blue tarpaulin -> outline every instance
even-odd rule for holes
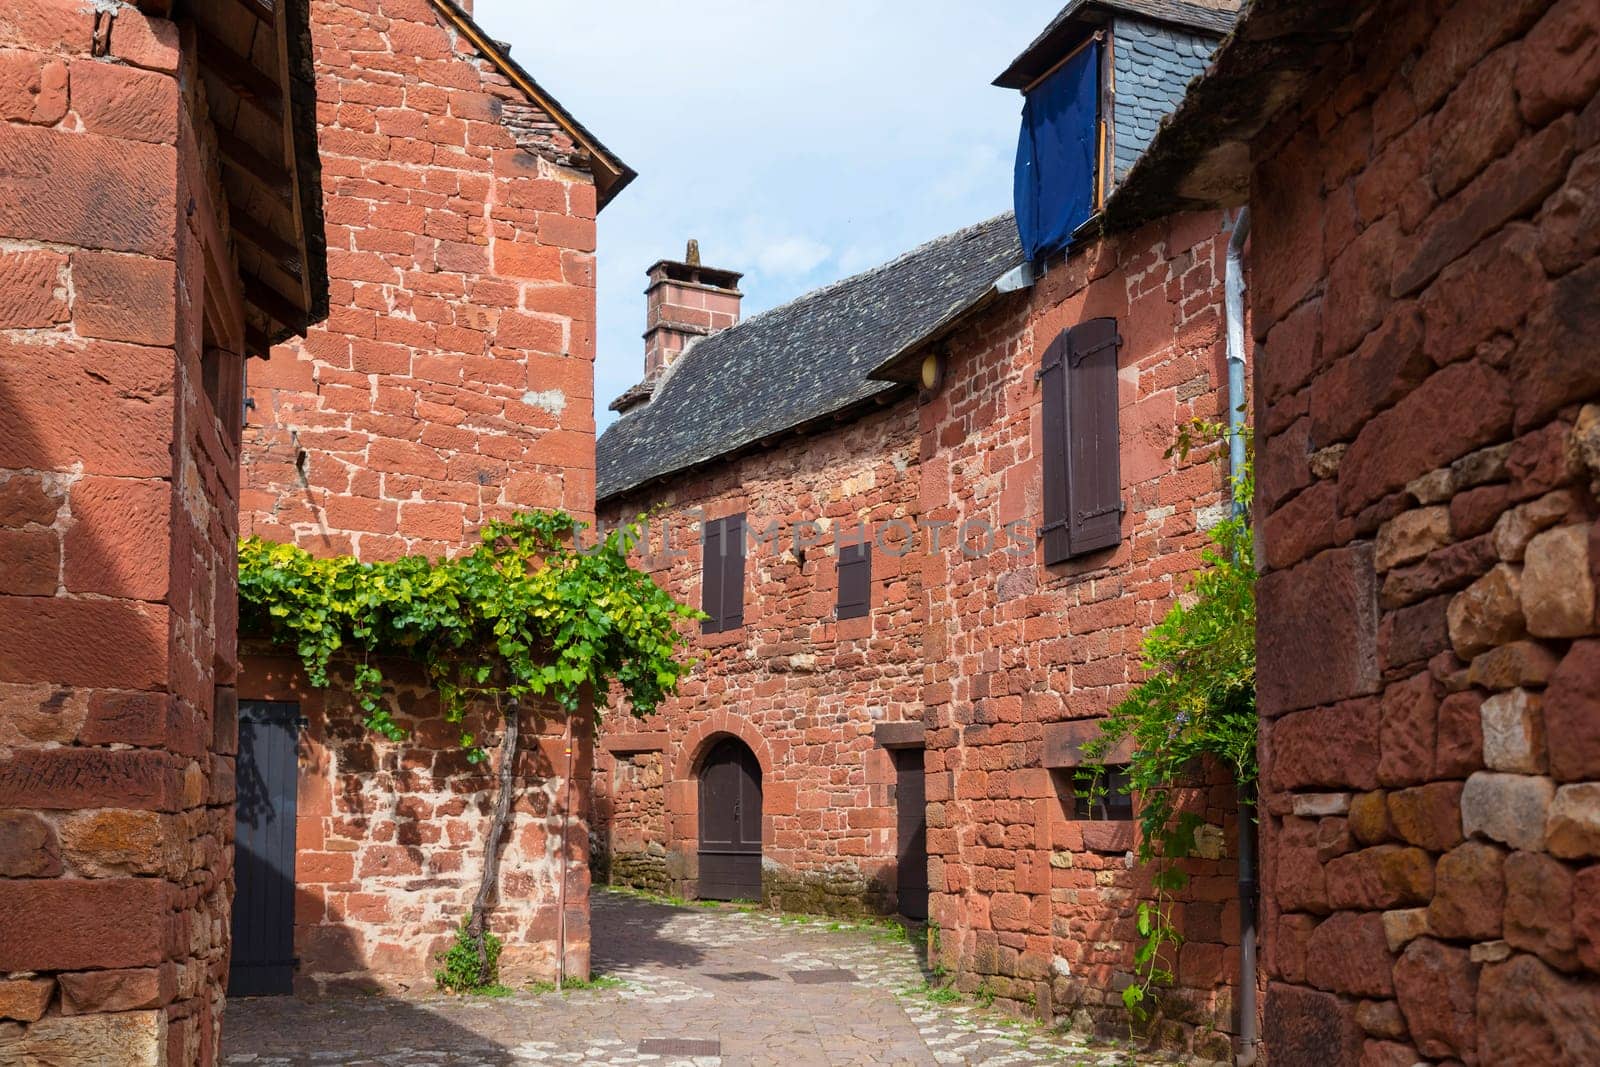
[[[1094,202],[1100,44],[1096,40],[1085,47],[1026,95],[1016,159],[1014,186],[1015,213],[1023,251],[1031,261],[1067,246],[1072,232],[1093,214]]]

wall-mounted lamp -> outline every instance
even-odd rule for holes
[[[938,390],[942,383],[945,371],[945,356],[939,352],[934,352],[926,355],[921,363],[920,372],[920,383],[923,399],[929,398]]]

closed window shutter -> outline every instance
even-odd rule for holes
[[[1077,555],[1113,546],[1120,542],[1121,522],[1120,447],[1118,409],[1117,359],[1120,342],[1115,318],[1096,318],[1077,325],[1069,331],[1066,408],[1067,487],[1070,553]]]
[[[839,547],[837,567],[838,589],[837,617],[842,620],[867,616],[870,612],[871,586],[871,547],[869,541],[858,544],[846,545]]]
[[[724,524],[722,520],[716,520],[703,523],[702,609],[709,617],[702,622],[702,633],[715,633],[723,630],[723,590],[724,586],[723,539]]]
[[[1062,331],[1046,349],[1036,376],[1041,385],[1042,404],[1043,478],[1041,537],[1043,541],[1044,560],[1048,565],[1067,559],[1071,554],[1068,508],[1068,459],[1066,437],[1066,381],[1070,331]]]
[[[743,627],[745,553],[746,541],[743,515],[735,515],[724,520],[723,533],[723,576],[722,587],[723,609],[723,631]]]

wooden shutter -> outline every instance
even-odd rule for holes
[[[723,519],[703,522],[702,538],[703,548],[702,573],[702,609],[709,617],[702,622],[702,633],[715,633],[723,630],[724,572],[723,558],[724,526]]]
[[[744,581],[746,540],[743,514],[729,517],[723,521],[722,615],[724,631],[743,627]]]
[[[837,618],[841,620],[867,616],[870,612],[871,590],[871,542],[864,541],[858,544],[839,546],[837,561],[838,594],[837,607]]]
[[[1043,541],[1044,559],[1047,564],[1061,562],[1071,555],[1067,509],[1066,380],[1070,331],[1062,331],[1046,348],[1036,377],[1042,385],[1043,463],[1042,524],[1040,533]]]
[[[1117,374],[1117,354],[1120,341],[1114,318],[1091,319],[1059,334],[1045,351],[1037,376],[1042,388],[1043,448],[1043,523],[1041,531],[1046,564],[1116,545],[1120,539],[1121,501]]]
[[[1067,375],[1067,425],[1069,537],[1073,556],[1116,545],[1120,539],[1121,522],[1120,447],[1118,408],[1117,358],[1120,341],[1115,318],[1095,318],[1071,328]]]

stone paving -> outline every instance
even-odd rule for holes
[[[601,891],[593,896],[593,969],[620,982],[612,987],[559,994],[522,991],[502,998],[428,996],[334,998],[309,1003],[285,997],[230,1000],[224,1026],[224,1061],[229,1064],[275,1065],[376,1064],[422,1067],[535,1064],[784,1065],[1064,1064],[1125,1067],[1169,1062],[1006,1019],[968,1002],[946,1004],[929,1001],[918,951],[882,930],[726,908],[678,907]],[[651,1039],[713,1042],[718,1053],[683,1051],[640,1051]]]

